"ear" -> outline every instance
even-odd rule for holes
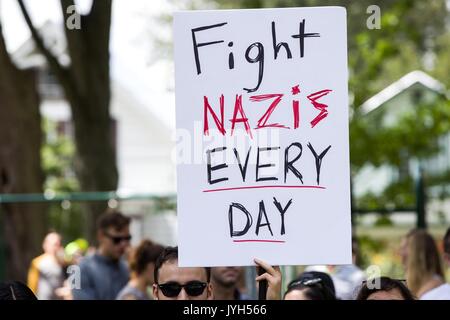
[[[154,276],[154,263],[149,263],[146,268],[146,272],[151,281],[152,285],[155,281]]]
[[[154,283],[152,286],[153,292],[153,297],[155,300],[159,300],[158,293],[159,293],[159,289],[157,285],[157,284]]]
[[[214,300],[214,297],[212,288],[212,284],[210,283],[208,283],[207,290],[207,300]]]

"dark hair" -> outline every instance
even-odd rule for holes
[[[38,300],[30,288],[29,288],[24,284],[18,281],[11,281],[9,282],[4,282],[0,283],[0,300]]]
[[[97,221],[97,230],[106,231],[108,228],[113,227],[116,231],[122,230],[130,224],[130,218],[123,215],[121,212],[117,211],[110,211],[108,210],[99,217]]]
[[[448,254],[450,254],[450,226],[447,230],[445,235],[443,239],[444,252]]]
[[[166,247],[161,253],[157,259],[155,264],[154,275],[154,280],[157,285],[158,283],[158,274],[159,270],[164,263],[169,261],[178,260],[178,247]],[[211,269],[208,267],[204,267],[206,272],[207,278],[207,282],[210,282],[211,274]]]
[[[133,250],[130,256],[129,262],[129,266],[131,270],[137,273],[138,275],[145,271],[149,263],[155,263],[157,259],[161,253],[164,249],[164,247],[149,240],[142,240],[140,244],[135,248]]]
[[[399,290],[404,300],[415,300],[415,299],[411,292],[402,281],[394,279],[387,277],[381,277],[379,278],[374,278],[370,280],[363,282],[363,284],[357,296],[356,300],[367,300],[370,295],[379,291],[383,291],[387,292],[395,289]],[[369,281],[372,283],[377,283],[378,281],[380,285],[378,286],[369,287],[368,284]]]
[[[303,290],[305,295],[311,300],[336,300],[335,289],[332,279],[328,274],[321,272],[315,271],[311,271],[302,273],[298,278],[290,282],[284,297],[290,292],[296,290]]]
[[[317,278],[321,279],[322,283],[335,295],[335,288],[334,283],[330,275],[326,273],[318,271],[307,271],[302,273],[298,276],[296,280],[291,281],[291,283],[293,283],[297,281],[303,281],[317,279]]]

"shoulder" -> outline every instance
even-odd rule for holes
[[[363,270],[356,266],[353,266],[353,268],[351,276],[352,280],[356,282],[361,282],[365,280],[366,278],[366,274]]]
[[[121,271],[122,271],[128,274],[129,271],[128,264],[126,261],[127,260],[121,259],[119,262],[120,267]]]
[[[121,289],[117,296],[116,300],[132,300],[130,299],[131,297],[129,296],[135,296],[132,294],[132,290],[130,286],[130,285],[127,284],[124,288]]]
[[[117,296],[116,300],[149,300],[149,297],[147,296],[136,288],[129,284],[127,284],[119,293]]]
[[[42,253],[41,255],[37,257],[32,260],[31,264],[33,267],[37,267],[41,264],[45,257],[44,253],[43,255]]]
[[[447,282],[435,288],[430,290],[422,295],[419,300],[450,300],[450,286]]]
[[[99,262],[95,255],[91,255],[82,258],[79,264],[80,269],[84,271],[92,268],[96,268]]]

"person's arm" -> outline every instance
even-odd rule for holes
[[[259,276],[254,280],[258,281],[266,280],[268,284],[267,292],[266,297],[267,300],[281,300],[281,289],[282,277],[280,269],[278,266],[271,266],[265,262],[258,259],[254,259],[254,261],[259,267],[263,268],[266,272]]]
[[[37,292],[39,279],[39,270],[37,265],[39,260],[38,259],[40,258],[35,258],[37,259],[33,259],[30,265],[29,271],[28,272],[27,285],[33,292],[36,296]]]

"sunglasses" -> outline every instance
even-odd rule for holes
[[[129,242],[132,238],[132,236],[131,235],[123,236],[113,236],[109,234],[105,233],[106,236],[111,239],[114,244],[117,245],[124,241],[125,241]]]
[[[201,295],[204,291],[208,283],[197,281],[191,281],[183,285],[176,282],[170,282],[162,284],[158,284],[158,286],[161,290],[164,296],[173,298],[178,296],[183,288],[188,296],[197,296]]]

